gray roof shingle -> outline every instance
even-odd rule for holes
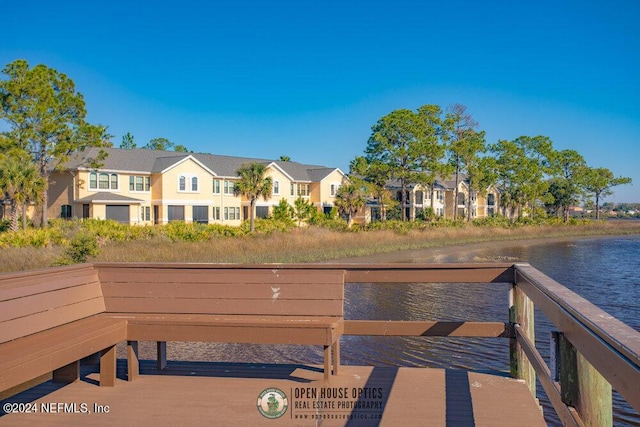
[[[283,170],[296,181],[302,181],[319,182],[337,168],[313,165],[306,165],[297,162],[252,158],[216,155],[204,153],[189,153],[141,149],[104,148],[108,155],[104,161],[101,170],[108,170],[145,173],[160,173],[189,156],[194,158],[217,175],[223,177],[236,177],[238,168],[244,164],[254,162],[266,164],[274,163]],[[87,168],[87,159],[96,158],[99,148],[91,148],[85,151],[77,153],[66,163],[65,167],[70,169]]]

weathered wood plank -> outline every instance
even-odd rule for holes
[[[525,291],[539,309],[543,312],[577,349],[611,384],[634,408],[640,410],[640,332],[634,330],[540,272],[527,265],[517,264],[517,285]],[[590,312],[588,316],[583,313]]]
[[[24,359],[19,363],[13,364],[0,372],[0,391],[5,390],[52,371],[71,362],[83,358],[122,340],[126,339],[126,326],[124,322],[108,324],[100,331],[92,331],[87,335],[75,336],[73,340],[66,340],[62,346],[56,349],[51,349],[46,353],[30,359]]]
[[[230,326],[240,326],[244,327],[256,324],[268,324],[291,328],[300,327],[300,328],[311,327],[321,327],[335,325],[343,321],[342,317],[336,316],[296,316],[248,315],[218,315],[196,314],[186,314],[164,313],[160,314],[146,313],[107,313],[105,315],[116,320],[133,321],[141,323],[163,323],[169,325],[175,323],[189,325],[206,325],[214,323],[218,323]]]
[[[28,288],[27,293],[38,293],[38,291],[32,292],[32,289],[37,289],[38,285],[46,288],[51,286],[56,287],[65,287],[67,282],[72,282],[78,279],[80,284],[86,281],[98,281],[97,272],[91,264],[80,264],[80,265],[60,267],[13,273],[0,273],[0,290],[2,290],[2,295],[5,295],[5,291],[9,291],[9,296],[16,287],[19,293],[22,288]],[[37,288],[30,288],[33,286]]]
[[[114,282],[133,283],[157,282],[181,284],[186,283],[210,283],[231,284],[246,283],[299,284],[306,283],[310,284],[337,283],[342,283],[344,279],[344,271],[338,270],[315,271],[311,274],[309,271],[288,269],[230,269],[212,268],[208,269],[178,268],[163,268],[153,270],[133,268],[114,268],[104,267],[98,269],[100,281],[104,283]]]
[[[327,331],[327,327],[312,327],[300,328],[280,327],[267,324],[263,326],[257,325],[243,327],[239,326],[226,326],[221,324],[201,325],[173,324],[169,327],[161,323],[151,323],[147,324],[130,321],[128,327],[127,338],[131,340],[146,341],[222,342],[241,343],[282,344],[317,345],[330,345],[334,340]]]
[[[521,326],[515,325],[516,338],[519,344],[531,365],[537,374],[537,378],[540,382],[552,405],[564,426],[583,426],[581,419],[575,410],[566,406],[562,400],[560,389],[557,383],[552,380],[550,371],[548,367],[534,345],[526,335]]]
[[[175,297],[186,298],[252,299],[302,299],[335,300],[344,298],[344,285],[340,283],[286,283],[282,284],[268,283],[179,283],[162,282],[158,277],[155,282],[108,282],[102,283],[102,292],[105,297],[171,298]]]
[[[500,322],[453,322],[431,321],[392,321],[370,320],[345,320],[345,335],[384,336],[424,336],[455,337],[509,337],[509,329],[507,324]]]
[[[0,302],[0,327],[2,327],[2,323],[6,321],[18,318],[25,317],[45,311],[59,309],[69,305],[91,300],[97,298],[101,298],[101,289],[99,283],[95,282],[67,288],[59,289],[55,289],[45,293],[27,295],[14,299]],[[100,311],[105,311],[103,307]]]
[[[96,315],[69,323],[46,331],[46,333],[37,333],[8,342],[2,344],[2,351],[0,351],[0,372],[13,364],[19,364],[23,361],[43,356],[66,346],[66,341],[71,337],[81,338],[92,334],[110,326],[109,325],[118,326],[121,330],[126,331],[125,320],[119,319],[114,319],[100,315]]]
[[[128,313],[167,313],[200,314],[220,314],[263,315],[303,315],[315,316],[319,315],[332,316],[341,316],[343,312],[343,300],[282,300],[278,299],[272,300],[233,299],[193,298],[189,299],[179,298],[117,298],[111,297],[104,300],[108,312]]]
[[[96,298],[43,312],[36,313],[26,318],[22,318],[14,319],[3,322],[0,331],[0,343],[5,342],[58,326],[100,313],[104,311],[104,300],[101,298]]]
[[[560,389],[563,402],[567,405],[576,408],[585,426],[592,427],[605,427],[613,425],[612,401],[612,391],[611,386],[586,360],[560,332],[558,336],[558,345],[560,365]]]

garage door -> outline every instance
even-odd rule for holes
[[[123,223],[130,224],[130,215],[129,217],[130,209],[130,205],[106,205],[106,218],[114,220]]]
[[[193,206],[193,214],[192,216],[193,222],[201,223],[206,224],[208,223],[208,206]]]

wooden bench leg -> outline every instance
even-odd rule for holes
[[[334,376],[339,374],[340,366],[340,341],[339,339],[334,343],[333,348],[333,372]]]
[[[53,371],[53,382],[58,383],[72,383],[76,381],[80,378],[80,361],[78,360]]]
[[[324,379],[327,380],[329,379],[331,372],[331,346],[324,346],[323,354],[324,360]]]
[[[163,370],[167,365],[166,344],[167,343],[163,341],[159,341],[158,343],[157,341],[157,369],[159,370]]]
[[[139,360],[138,341],[127,341],[127,359],[128,377],[128,381],[132,381],[136,379],[139,375]]]
[[[107,348],[101,351],[100,362],[100,386],[112,387],[115,386],[116,374],[116,345]]]

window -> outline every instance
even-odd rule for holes
[[[224,183],[224,194],[234,194],[234,182],[232,181],[225,180]]]
[[[225,207],[224,210],[224,219],[227,220],[240,220],[240,208],[238,207]]]
[[[141,209],[141,220],[142,222],[151,220],[150,210],[150,206],[142,206]]]
[[[213,182],[213,193],[216,194],[220,194],[220,189],[221,191],[220,184],[220,180],[218,179],[214,179]]]
[[[280,185],[279,181],[275,180],[273,184],[273,194],[275,195],[279,195],[280,193]]]
[[[298,196],[308,196],[309,194],[309,185],[307,184],[298,184],[297,193]]]
[[[290,195],[293,196],[294,196],[295,188],[295,184],[292,183],[290,189]]]
[[[330,196],[334,197],[336,194],[336,186],[335,184],[331,184],[330,187]]]
[[[421,191],[417,191],[415,194],[416,201],[414,202],[417,204],[422,205],[423,203],[423,192]]]
[[[89,189],[98,190],[96,189],[105,190],[110,190],[108,189],[117,190],[118,188],[118,174],[97,173],[93,172],[89,174]]]
[[[146,176],[129,176],[129,191],[138,191],[140,192],[145,191],[150,191],[150,177]]]
[[[72,209],[71,205],[62,205],[61,208],[61,213],[60,217],[64,219],[70,219],[72,216]]]
[[[193,175],[189,175],[185,174],[178,177],[178,192],[198,192],[198,177]]]
[[[214,210],[214,219],[216,220],[220,220],[220,207],[215,207]]]
[[[442,191],[437,191],[437,197],[438,201],[443,202],[444,200],[444,192]]]
[[[99,189],[109,189],[109,175],[105,173],[100,173],[98,179]]]

